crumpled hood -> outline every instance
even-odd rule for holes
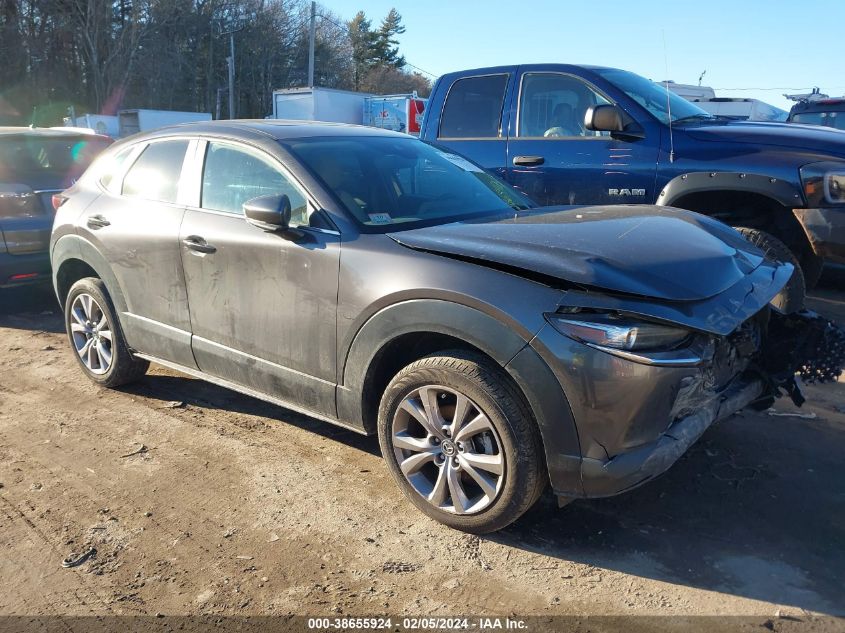
[[[596,207],[550,207],[498,218],[467,221],[390,233],[389,237],[406,247],[511,269],[532,272],[574,285],[673,301],[697,301],[713,297],[738,283],[758,267],[764,259],[763,253],[726,225],[696,213],[671,208],[641,205],[620,205]]]
[[[682,128],[687,135],[698,141],[707,141],[739,143],[784,147],[788,147],[797,150],[809,150],[829,154],[833,156],[845,158],[845,131],[817,126],[774,122],[722,121],[715,124],[691,125]]]

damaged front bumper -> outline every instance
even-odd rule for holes
[[[668,354],[651,354],[651,358],[638,360],[632,355],[612,354],[559,334],[550,327],[542,330],[531,344],[550,365],[567,398],[581,448],[579,485],[575,488],[570,480],[557,476],[554,459],[548,459],[553,488],[560,499],[613,496],[647,482],[669,469],[712,424],[747,407],[764,409],[785,392],[799,406],[803,401],[796,375],[806,382],[824,382],[836,379],[845,364],[845,333],[824,318],[809,312],[785,315],[766,305],[726,334],[701,332],[693,345],[677,354],[688,358],[680,365]],[[746,315],[751,295],[733,305],[736,314]],[[708,323],[723,326],[727,317]]]
[[[582,462],[582,475],[585,497],[601,497],[614,495],[638,486],[661,474],[670,468],[699,438],[714,422],[729,416],[758,400],[764,394],[766,386],[762,380],[752,380],[734,385],[704,404],[695,412],[675,422],[654,441],[608,459],[584,458]]]
[[[803,228],[811,246],[815,254],[831,262],[845,263],[845,208],[830,207],[824,208],[794,209],[793,213]]]

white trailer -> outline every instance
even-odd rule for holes
[[[419,136],[424,112],[428,100],[418,97],[416,92],[403,94],[371,96],[364,99],[364,125],[401,132],[413,135]]]
[[[717,97],[712,87],[677,83],[671,81],[660,82],[660,86],[666,86],[671,91],[687,100],[694,103],[707,112],[717,116],[741,120],[760,121],[785,121],[787,117],[787,112],[757,99]]]
[[[119,136],[123,137],[169,125],[201,121],[211,121],[211,113],[204,113],[177,111],[138,109],[129,109],[118,111],[119,127]]]
[[[668,79],[668,81],[659,82],[659,85],[666,87],[672,92],[690,101],[703,100],[715,98],[715,92],[713,88],[705,86],[686,84],[680,84]]]
[[[81,116],[71,117],[64,117],[63,122],[65,127],[85,128],[93,131],[98,134],[105,135],[115,138],[119,135],[119,121],[117,116],[111,115],[85,114]]]
[[[281,89],[273,91],[272,118],[279,119],[349,123],[361,125],[363,121],[364,99],[373,95],[367,93],[357,92],[318,87],[302,88]]]
[[[716,98],[708,99],[690,99],[700,107],[711,114],[722,117],[741,120],[758,121],[786,121],[788,114],[787,112],[757,99],[743,98]]]

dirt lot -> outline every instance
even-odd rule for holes
[[[82,376],[68,350],[59,315],[48,292],[0,294],[0,580],[0,615],[102,614],[419,614],[723,614],[805,618],[811,613],[845,615],[845,383],[809,388],[808,419],[747,413],[715,426],[666,476],[634,492],[614,499],[576,503],[559,511],[549,496],[512,528],[483,539],[444,528],[417,513],[390,480],[374,438],[365,438],[155,366],[141,383],[119,391],[101,390]],[[815,308],[845,321],[845,283],[832,277],[812,302]],[[77,568],[61,568],[63,558],[95,547],[97,554]],[[796,412],[790,403],[778,401],[778,412]]]

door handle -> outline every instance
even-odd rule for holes
[[[544,157],[540,156],[515,156],[513,159],[513,164],[516,166],[537,166],[543,164],[545,161]]]
[[[98,214],[89,217],[86,222],[88,227],[92,229],[97,229],[106,227],[110,225],[110,222],[103,216]]]
[[[217,248],[207,243],[204,238],[194,235],[186,237],[182,242],[189,249],[202,253],[215,253]]]

